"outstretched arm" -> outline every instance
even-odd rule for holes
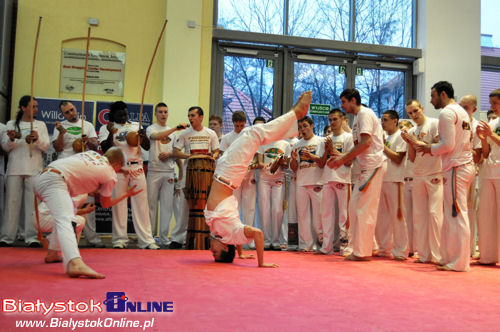
[[[115,205],[124,199],[125,199],[129,197],[134,196],[141,192],[142,192],[143,188],[137,191],[135,191],[136,185],[134,185],[134,186],[128,189],[126,193],[125,193],[121,196],[117,198],[113,199],[109,196],[101,196],[101,204],[103,208],[107,208],[111,207]]]
[[[261,267],[278,267],[278,265],[273,263],[264,263],[264,239],[262,231],[260,229],[249,226],[245,226],[244,229],[245,236],[249,239],[253,239],[255,244],[257,254],[258,266]]]

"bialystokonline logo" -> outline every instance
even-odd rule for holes
[[[106,298],[103,302],[97,301],[92,298],[87,301],[76,301],[69,299],[65,301],[60,301],[46,302],[40,299],[33,301],[25,301],[21,299],[6,298],[2,300],[1,308],[3,313],[38,313],[46,316],[52,313],[81,313],[124,312],[142,313],[161,312],[169,313],[174,311],[174,301],[132,301],[126,296],[125,292],[106,292]]]

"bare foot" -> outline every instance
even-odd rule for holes
[[[309,90],[305,92],[299,97],[298,102],[294,105],[293,109],[296,115],[296,118],[299,120],[306,116],[308,112],[312,97],[312,92],[313,91]]]
[[[63,261],[61,255],[60,257],[59,251],[49,249],[46,256],[44,260],[46,264],[62,262]]]
[[[104,279],[105,277],[106,276],[95,271],[85,264],[81,259],[82,258],[75,258],[68,263],[67,272],[68,275],[73,278],[84,277],[86,277],[92,279]]]

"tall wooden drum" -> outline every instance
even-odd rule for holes
[[[186,243],[186,249],[196,249],[200,250],[209,249],[210,245],[210,232],[204,217],[204,211],[210,190],[212,181],[213,174],[215,169],[215,159],[210,156],[202,155],[195,155],[188,158],[187,162],[186,183],[184,190],[185,197],[188,201],[189,207],[189,216]]]

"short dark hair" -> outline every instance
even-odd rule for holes
[[[228,250],[226,251],[221,251],[220,256],[220,258],[215,260],[216,262],[227,263],[232,263],[234,259],[235,255],[235,246],[233,245],[228,245]]]
[[[166,107],[168,108],[167,104],[163,102],[158,102],[160,103],[156,104],[155,109],[155,113],[159,107]]]
[[[209,121],[215,120],[215,121],[219,122],[219,123],[221,126],[223,121],[222,118],[216,115],[212,115],[209,117]]]
[[[312,126],[314,126],[314,123],[311,117],[307,116],[303,117],[302,119],[298,120],[298,123],[305,122],[309,123]]]
[[[266,119],[265,118],[261,116],[258,116],[254,118],[253,124],[254,126],[256,122],[259,121],[266,123]]]
[[[109,111],[108,117],[110,122],[115,122],[114,113],[115,115],[117,111],[127,109],[127,105],[122,101],[118,101],[111,103],[109,107],[110,113]]]
[[[62,100],[59,105],[59,109],[61,110],[61,107],[65,106],[69,103],[71,102],[68,100]]]
[[[193,106],[188,109],[188,113],[193,110],[196,110],[199,116],[203,116],[204,114],[203,109],[199,106]]]
[[[346,116],[345,112],[344,112],[338,108],[335,108],[330,110],[329,115],[332,114],[337,114],[342,117]]]
[[[356,104],[359,105],[361,105],[361,99],[359,91],[357,89],[353,89],[347,88],[349,89],[345,89],[340,95],[340,98],[344,97],[345,98],[349,101],[353,98],[356,100]]]
[[[432,86],[431,90],[434,88],[439,96],[443,91],[447,94],[448,98],[454,98],[454,90],[451,83],[450,83],[446,81],[439,81]]]
[[[243,111],[239,110],[237,111],[235,111],[232,115],[232,122],[246,122],[246,115]]]
[[[325,125],[323,130],[323,134],[324,132],[325,134],[330,127],[330,125]]]
[[[385,114],[389,115],[391,119],[396,119],[399,123],[399,115],[397,111],[393,110],[388,110],[382,113]]]
[[[490,99],[492,97],[496,97],[500,98],[500,89],[496,89],[492,91],[489,95]]]
[[[17,128],[20,133],[21,130],[19,124],[24,114],[22,107],[28,107],[31,101],[31,96],[29,95],[25,95],[20,98],[18,107],[18,111],[16,115],[15,123],[15,127]],[[34,96],[33,99],[33,100],[37,100]]]

